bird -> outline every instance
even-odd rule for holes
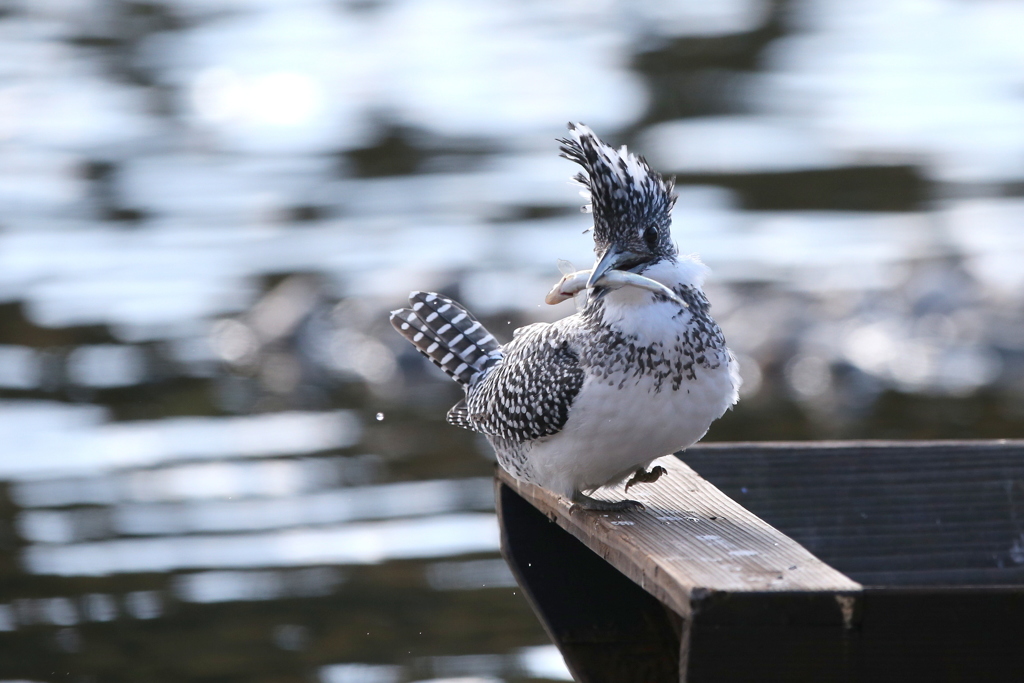
[[[499,465],[518,481],[539,485],[569,500],[573,509],[623,513],[645,508],[642,503],[630,499],[610,501],[591,496],[597,489],[627,481],[626,487],[655,481],[666,472],[662,466],[647,470],[656,458],[685,449],[703,437],[711,425],[738,401],[739,366],[710,310],[710,304],[702,288],[709,271],[696,255],[681,255],[671,235],[671,213],[676,200],[674,178],[664,179],[643,157],[605,144],[585,124],[570,123],[568,137],[558,139],[561,156],[582,167],[572,179],[584,188],[581,194],[590,201],[582,210],[591,213],[596,262],[586,282],[589,296],[579,311],[554,322],[529,324],[516,330],[511,341],[502,345],[465,307],[448,297],[432,292],[411,292],[408,307],[390,312],[393,327],[461,386],[466,394],[447,414],[448,423],[482,433],[493,447]],[[601,286],[603,278],[614,271],[635,274],[664,285],[677,296],[671,298],[653,288]]]

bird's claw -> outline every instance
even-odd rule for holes
[[[642,467],[637,469],[632,477],[626,484],[624,488],[624,494],[633,485],[641,483],[653,483],[658,480],[661,476],[667,474],[667,470],[661,466],[655,466],[649,472]]]

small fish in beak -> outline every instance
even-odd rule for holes
[[[651,279],[632,272],[605,267],[604,272],[595,279],[594,274],[598,268],[566,273],[545,297],[545,302],[550,305],[554,305],[573,297],[578,292],[597,286],[613,289],[618,289],[625,286],[632,286],[647,290],[664,296],[681,307],[688,307],[687,303],[682,300],[677,294],[663,284]]]

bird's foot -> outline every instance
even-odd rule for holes
[[[615,501],[615,502],[596,499],[588,496],[576,490],[571,497],[572,503],[570,510],[570,514],[578,510],[583,510],[601,512],[628,512],[644,510],[645,506],[638,501],[630,500]]]
[[[650,471],[646,471],[643,467],[637,469],[632,477],[626,484],[623,491],[627,493],[630,486],[641,483],[654,483],[663,475],[667,474],[667,470],[661,466],[655,466]]]

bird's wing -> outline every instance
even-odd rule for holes
[[[516,443],[520,443],[560,432],[567,421],[570,409],[583,383],[585,375],[570,339],[563,329],[556,325],[537,324],[521,329],[510,344],[503,347],[504,357],[468,392],[466,401],[474,428],[478,431]]]
[[[467,405],[465,399],[462,399],[448,411],[446,419],[449,424],[474,431],[476,428],[473,422]]]

